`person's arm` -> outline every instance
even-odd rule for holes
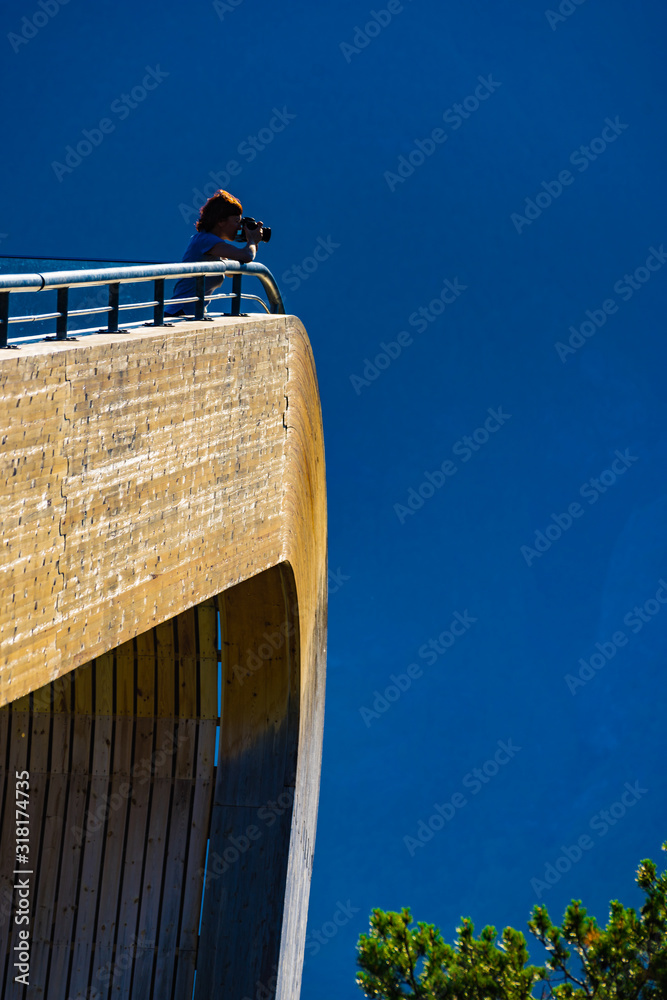
[[[260,222],[255,229],[249,231],[244,226],[244,232],[247,242],[245,247],[237,247],[233,243],[222,240],[208,251],[205,256],[215,259],[224,259],[235,260],[243,263],[247,263],[254,260],[257,252],[257,244],[261,241],[262,231],[262,223]]]
[[[257,249],[256,244],[247,243],[245,247],[237,246],[231,243],[225,241],[221,241],[212,247],[205,255],[207,258],[216,259],[227,259],[247,263],[255,259]]]

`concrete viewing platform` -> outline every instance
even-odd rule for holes
[[[3,454],[0,577],[0,747],[3,818],[0,839],[0,995],[23,996],[12,964],[21,929],[16,891],[15,772],[29,772],[29,793],[21,800],[29,814],[29,983],[47,1000],[72,996],[191,997],[196,975],[195,997],[254,998],[260,985],[282,999],[299,995],[317,809],[323,719],[327,596],[325,472],[320,404],[312,351],[304,328],[294,316],[253,314],[35,344],[0,353],[0,430]]]

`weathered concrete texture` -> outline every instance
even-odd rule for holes
[[[81,339],[78,343],[33,345],[0,357],[0,423],[4,456],[0,614],[0,704],[13,699],[261,570],[298,556],[298,548],[309,537],[304,566],[313,584],[310,547],[319,554],[325,538],[315,536],[316,519],[324,513],[321,439],[317,393],[308,341],[298,320],[281,318],[183,325],[175,329]]]
[[[326,518],[323,445],[319,399],[311,350],[304,329],[295,317],[251,317],[86,338],[76,342],[32,345],[0,356],[0,435],[2,443],[2,553],[0,557],[0,705],[16,699],[264,570],[287,563],[293,571],[298,629],[299,688],[298,753],[277,994],[283,1000],[298,995],[317,808],[323,711],[326,614]]]

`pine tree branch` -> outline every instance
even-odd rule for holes
[[[408,931],[405,925],[403,927],[403,933],[402,940],[406,953],[408,963],[409,979],[408,981],[414,992],[415,996],[418,996],[417,990],[418,986],[415,980],[414,973],[414,964],[410,952],[408,938]]]

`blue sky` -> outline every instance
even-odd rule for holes
[[[473,0],[465,5],[422,0],[274,5],[261,0],[147,4],[7,0],[3,8],[5,124],[0,254],[179,260],[193,228],[191,206],[215,175],[275,231],[261,255],[309,332],[318,366],[327,454],[331,578],[328,686],[321,801],[302,996],[307,1000],[356,997],[354,945],[372,907],[412,906],[416,918],[439,924],[450,938],[459,919],[522,927],[539,898],[558,916],[573,895],[604,919],[609,898],[639,901],[631,887],[637,860],[657,854],[667,831],[664,797],[664,661],[667,650],[667,529],[665,347],[667,208],[664,179],[665,10],[657,0],[544,4]],[[539,887],[566,847],[574,861],[546,888]],[[92,148],[79,162],[66,151],[85,140]]]

